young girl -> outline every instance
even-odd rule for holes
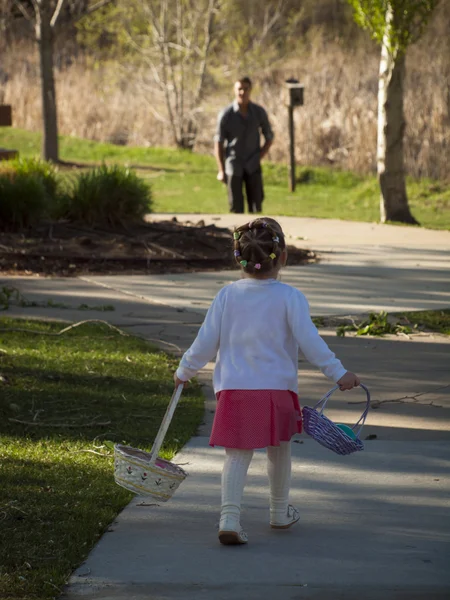
[[[270,493],[270,527],[280,529],[287,529],[299,520],[299,511],[289,503],[291,471],[291,436],[301,432],[301,411],[297,395],[298,385],[298,353],[299,347],[308,360],[339,385],[341,390],[348,390],[360,384],[358,377],[345,369],[320,336],[310,317],[308,302],[300,290],[276,280],[280,269],[286,264],[287,254],[284,235],[279,224],[271,218],[259,218],[236,229],[234,233],[234,255],[242,270],[242,279],[224,287],[213,300],[195,341],[183,356],[174,377],[176,386],[189,380],[207,363],[217,355],[213,381],[218,403],[210,440],[210,446],[224,446],[226,455],[222,476],[222,498],[219,537],[221,544],[246,544],[248,539],[240,524],[241,501],[248,469],[255,449],[266,448]]]

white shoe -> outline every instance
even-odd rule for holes
[[[285,529],[289,528],[293,525],[298,522],[300,518],[300,514],[297,508],[291,505],[288,505],[286,513],[283,515],[271,515],[270,526],[276,529]]]
[[[221,544],[228,545],[233,545],[246,544],[248,541],[248,537],[246,533],[242,528],[238,522],[236,522],[236,518],[222,517],[220,521],[218,538]]]

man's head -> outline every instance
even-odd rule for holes
[[[235,82],[234,89],[236,101],[237,101],[239,105],[243,106],[247,106],[250,100],[250,97],[252,85],[251,81],[249,77],[244,77],[239,79]]]

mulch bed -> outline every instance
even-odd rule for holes
[[[171,221],[147,222],[121,228],[99,227],[90,228],[84,225],[66,222],[49,222],[19,233],[0,232],[0,274],[55,276],[75,276],[83,274],[108,274],[173,273],[190,271],[236,269],[236,265],[232,257],[232,238],[230,230],[212,225],[205,225],[204,221],[180,223],[175,218]],[[301,265],[316,260],[315,254],[311,251],[288,246],[289,256],[288,265]]]

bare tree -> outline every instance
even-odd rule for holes
[[[12,8],[10,0],[0,0],[0,32],[2,36],[2,41],[6,31],[9,23],[12,17]]]
[[[419,38],[439,0],[348,0],[354,8],[356,23],[370,30],[373,36],[381,45],[378,94],[378,123],[377,168],[381,192],[380,203],[381,222],[395,221],[418,224],[409,209],[405,179],[403,138],[406,125],[403,106],[404,98],[405,54],[408,46]]]
[[[67,24],[95,11],[114,0],[99,0],[92,3],[88,0],[33,0],[29,1],[21,0],[12,0],[15,6],[34,29],[35,37],[39,49],[43,126],[43,139],[42,154],[44,159],[55,162],[59,161],[58,134],[57,105],[54,70],[54,47],[55,35],[60,25]]]
[[[153,83],[164,97],[173,139],[178,148],[192,149],[195,143],[198,128],[196,115],[204,95],[207,70],[213,43],[214,19],[219,7],[219,0],[138,0],[140,9],[147,20],[145,31],[137,33],[130,26],[128,33],[130,45],[140,55],[150,72]]]

